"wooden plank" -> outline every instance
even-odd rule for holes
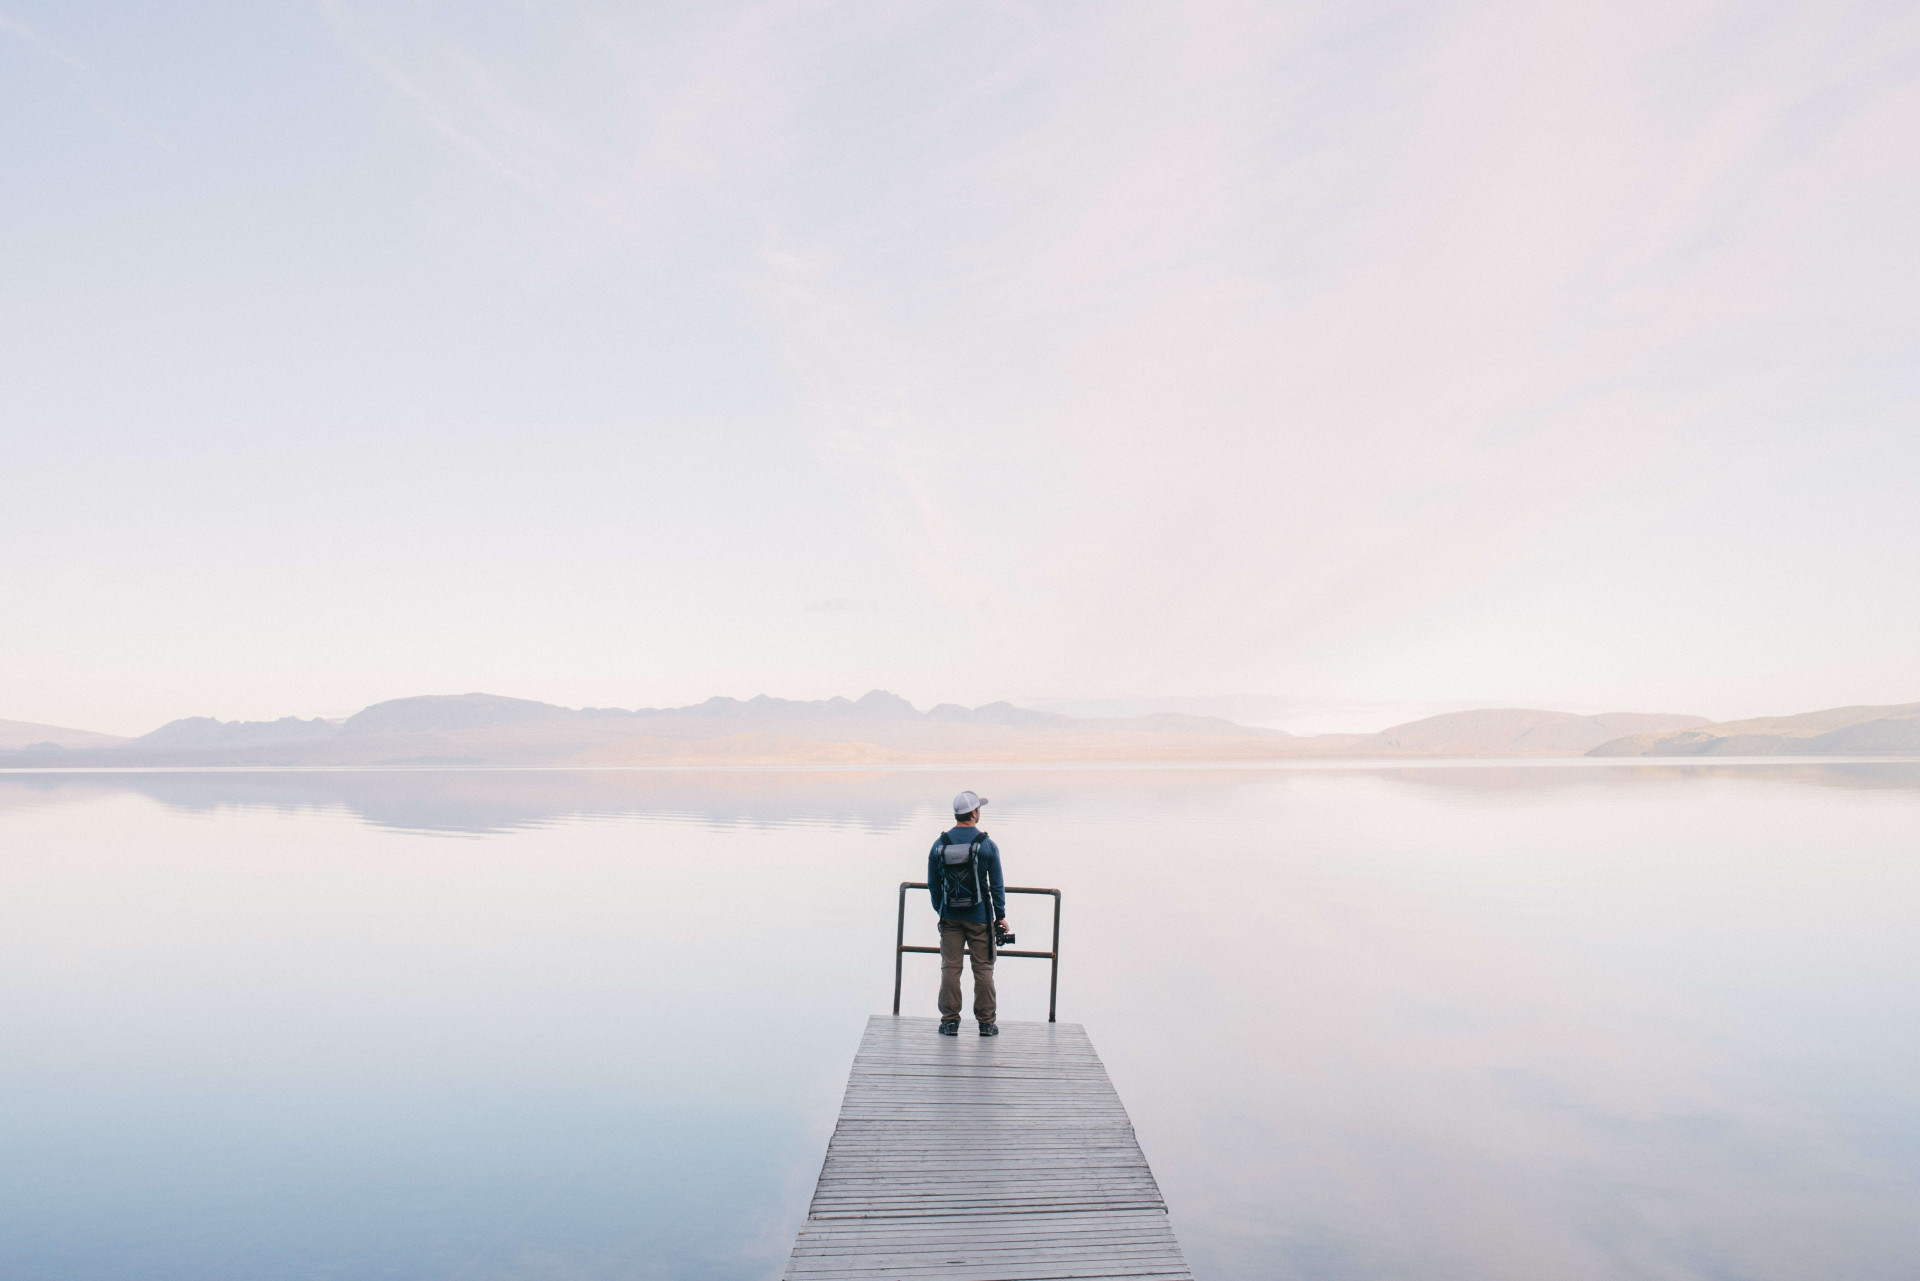
[[[1083,1029],[1074,1024],[1004,1023],[997,1038],[979,1038],[969,1023],[957,1039],[937,1036],[937,1020],[875,1016],[866,1028],[806,1221],[798,1234],[784,1277],[792,1281],[1192,1281],[1158,1190],[1125,1111]]]

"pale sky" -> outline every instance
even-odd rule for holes
[[[394,695],[480,690],[579,705],[673,705],[716,694],[820,697],[884,687],[920,702],[1263,694],[1308,702],[1493,704],[1747,715],[1920,698],[1920,9],[1910,4],[792,4],[0,3],[0,717],[138,734],[176,716],[337,715]]]

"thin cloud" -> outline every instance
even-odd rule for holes
[[[70,85],[92,112],[111,123],[139,136],[163,150],[172,151],[175,145],[162,133],[101,97],[85,80],[69,78]],[[22,41],[44,56],[85,77],[92,76],[92,68],[85,62],[48,41],[29,26],[6,14],[0,12],[0,30]]]
[[[85,72],[90,69],[83,61],[52,44],[23,22],[0,11],[0,30],[20,39],[44,55],[77,71]]]

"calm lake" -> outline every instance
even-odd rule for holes
[[[1267,1278],[1830,1278],[1908,1280],[1920,1274],[1920,762],[1187,770],[169,772],[0,775],[0,1276],[7,1278],[435,1278],[777,1278],[811,1190],[865,1017],[890,1005],[896,884],[917,879],[952,792],[976,788],[1013,883],[1065,890],[1059,1017],[1085,1024],[1134,1120],[1196,1274],[1210,1281]],[[1002,961],[1002,1019],[1045,1018],[1045,962]],[[905,1011],[931,1014],[936,961],[909,957]],[[1021,946],[1045,946],[1045,899],[1014,900]],[[909,937],[932,940],[932,912],[914,895]]]

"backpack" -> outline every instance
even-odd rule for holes
[[[970,841],[962,842],[943,834],[941,849],[942,863],[940,868],[943,893],[943,909],[971,909],[982,901],[980,870],[977,853],[987,838],[987,832],[979,831]]]

